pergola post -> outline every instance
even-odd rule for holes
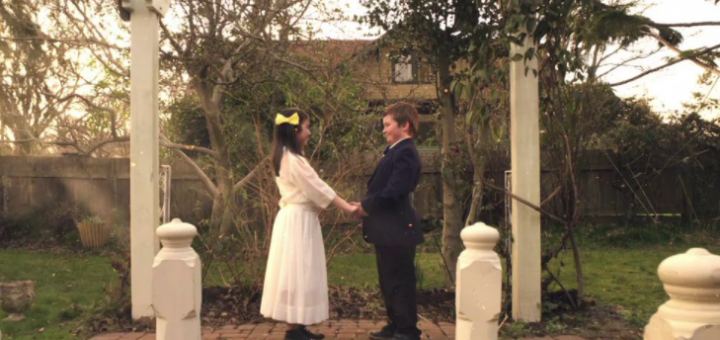
[[[540,169],[539,108],[539,91],[538,80],[533,71],[537,69],[537,57],[527,61],[522,60],[511,62],[510,86],[511,108],[511,153],[512,193],[525,199],[536,206],[540,206]],[[540,214],[531,208],[513,199],[511,220],[513,237],[512,252],[512,315],[515,320],[523,320],[529,322],[538,322],[541,318],[541,235]],[[522,47],[512,43],[511,56],[518,54],[524,55],[527,50],[535,47],[532,37],[528,35]]]
[[[152,300],[152,267],[155,256],[159,249],[159,245],[155,230],[160,222],[159,199],[159,127],[158,104],[159,50],[159,20],[168,10],[170,0],[122,0],[122,7],[130,12],[131,32],[131,65],[130,69],[131,87],[130,183],[131,247],[131,288],[132,318],[153,317]]]

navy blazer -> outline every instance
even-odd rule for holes
[[[416,246],[424,241],[420,219],[412,206],[411,195],[418,185],[421,175],[421,159],[412,138],[401,141],[391,149],[386,149],[384,156],[380,161],[369,181],[367,194],[361,203],[368,216],[363,219],[363,234],[366,241],[379,246]]]

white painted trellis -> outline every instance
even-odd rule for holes
[[[166,224],[171,222],[170,218],[171,200],[172,176],[172,171],[170,165],[162,165],[160,175],[160,185],[162,193],[162,204],[161,208],[162,224]]]

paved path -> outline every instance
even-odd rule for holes
[[[277,325],[269,323],[249,324],[237,326],[225,326],[218,328],[203,327],[203,339],[274,340],[284,340],[285,326],[281,324]],[[363,340],[369,339],[367,333],[378,329],[383,325],[367,320],[336,320],[325,322],[317,326],[309,327],[310,331],[324,333],[328,340],[350,340],[354,339]],[[419,327],[423,332],[423,340],[450,340],[455,338],[455,324],[441,322],[437,324],[425,322],[420,322]],[[151,333],[111,333],[98,335],[90,340],[155,340],[155,334]],[[585,340],[574,336],[554,336],[556,337],[530,338],[523,340]]]

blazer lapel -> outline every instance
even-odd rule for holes
[[[378,163],[368,182],[368,185],[372,182],[376,175],[378,171],[382,165],[388,157],[388,155],[390,152],[390,148],[388,145],[384,151],[382,156]]]
[[[388,145],[383,152],[383,156],[380,160],[369,180],[368,185],[370,184],[375,177],[378,171],[387,159],[390,158],[392,153],[400,149],[406,144],[409,143],[414,144],[412,137],[401,141],[391,149]]]

